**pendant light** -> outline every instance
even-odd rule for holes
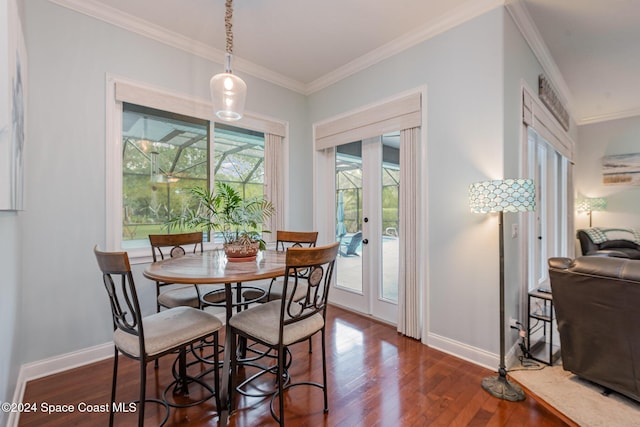
[[[233,37],[231,20],[233,12],[232,5],[232,0],[226,0],[225,6],[226,10],[225,17],[226,41],[226,59],[225,72],[213,76],[210,81],[210,89],[215,116],[222,120],[229,121],[235,121],[240,119],[243,115],[245,103],[247,86],[243,80],[236,75],[232,74],[231,65],[233,46]]]

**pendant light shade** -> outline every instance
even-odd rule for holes
[[[215,116],[222,120],[229,121],[234,121],[239,120],[243,116],[245,104],[247,87],[244,81],[237,76],[231,73],[230,64],[227,68],[227,72],[218,74],[213,76],[210,81],[210,90]],[[227,61],[230,62],[230,55],[227,55]]]
[[[232,73],[231,66],[231,62],[233,47],[233,37],[231,20],[233,11],[232,4],[232,0],[226,0],[225,5],[226,10],[225,17],[226,39],[226,63],[225,72],[213,76],[210,81],[210,90],[214,112],[216,117],[225,121],[235,121],[242,118],[244,111],[247,87],[244,81],[240,78]]]

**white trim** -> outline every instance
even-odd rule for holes
[[[523,123],[533,128],[561,154],[573,162],[576,144],[569,134],[565,131],[547,108],[533,93],[524,80],[521,80],[522,106],[522,119]]]
[[[380,62],[429,39],[434,37],[504,4],[504,0],[471,0],[442,16],[437,17],[420,28],[404,35],[358,58],[307,84],[305,90],[306,95],[312,94],[354,74]]]
[[[558,92],[560,98],[565,104],[570,116],[573,117],[572,110],[573,100],[568,86],[558,68],[531,17],[523,2],[517,1],[508,1],[505,7],[512,17],[516,25],[532,50],[535,56],[540,63],[547,77],[552,83],[554,87]]]
[[[633,117],[640,116],[640,107],[635,109],[627,110],[616,112],[604,114],[585,117],[581,118],[576,124],[580,125],[592,124],[606,121],[622,119]]]
[[[122,225],[121,220],[122,202],[122,101],[127,102],[208,120],[213,124],[211,103],[185,94],[168,90],[122,77],[107,73],[106,82],[105,109],[106,113],[105,126],[105,166],[106,234],[105,238],[106,250],[121,250]],[[233,125],[262,132],[275,134],[283,137],[283,147],[285,151],[284,179],[288,179],[289,136],[288,138],[289,122],[246,111],[245,116]],[[148,248],[133,248],[127,250],[132,265],[151,262]],[[208,242],[204,249],[211,249],[214,245]],[[112,203],[117,199],[119,203]],[[285,204],[287,199],[285,194]]]
[[[406,96],[397,98],[391,101],[383,102],[371,106],[360,111],[349,114],[343,117],[330,120],[315,125],[315,131],[314,150],[321,150],[359,139],[372,138],[396,130],[420,127],[422,118],[421,111],[421,92],[414,92]]]
[[[12,402],[22,402],[26,388],[27,382],[68,370],[107,359],[114,355],[114,346],[112,341],[105,343],[61,355],[21,365],[18,376]],[[11,412],[7,421],[7,427],[13,427],[18,425],[19,419],[19,413]]]
[[[83,14],[145,37],[192,54],[219,64],[225,64],[225,52],[204,43],[156,25],[150,22],[128,14],[95,0],[48,0],[58,5]],[[242,59],[234,55],[234,71],[240,71],[260,78],[267,81],[303,94],[305,90],[304,84],[288,77],[251,62]]]
[[[472,346],[466,344],[437,334],[429,333],[425,344],[433,348],[456,357],[486,368],[496,372],[499,365],[499,355],[494,353],[489,352],[480,348]],[[510,348],[505,357],[507,368],[517,364],[517,352],[518,346],[517,343]]]
[[[504,4],[504,0],[469,0],[452,11],[429,22],[422,27],[376,49],[309,83],[301,82],[234,55],[234,69],[259,78],[304,95],[310,95],[362,70],[485,13]],[[220,64],[225,64],[225,52],[201,42],[171,31],[134,16],[129,15],[95,0],[48,0],[55,4],[86,15],[167,45]]]

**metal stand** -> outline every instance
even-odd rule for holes
[[[500,363],[498,372],[498,376],[485,377],[482,381],[482,387],[492,395],[498,398],[511,401],[520,401],[525,399],[525,395],[522,389],[516,384],[510,381],[506,378],[505,355],[505,339],[504,290],[504,242],[503,219],[503,212],[499,210],[499,242],[500,282]]]

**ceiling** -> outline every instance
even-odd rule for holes
[[[588,123],[640,114],[640,0],[431,0],[235,0],[234,4],[233,23],[234,70],[258,76],[305,94],[311,93],[419,42],[505,3],[533,22],[533,33],[542,42],[536,53],[548,56],[543,66],[548,74],[558,73],[559,92],[578,123]],[[223,63],[225,49],[224,0],[49,0]]]

